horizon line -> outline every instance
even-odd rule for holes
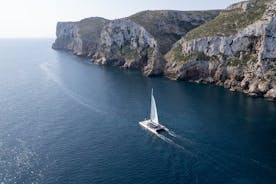
[[[57,37],[36,37],[38,36],[32,37],[1,37],[0,35],[0,39],[54,39]]]

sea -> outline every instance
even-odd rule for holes
[[[130,70],[124,70],[117,67],[94,65],[88,58],[78,57],[70,53],[51,49],[52,39],[0,39],[0,184],[29,184],[36,183],[41,184],[102,184],[276,184],[276,102],[269,101],[262,98],[254,98],[216,86],[169,80],[164,77],[156,77],[150,78],[143,76],[140,71]],[[167,127],[168,131],[157,136],[139,126],[138,122],[149,117],[150,105],[150,94],[153,87],[160,122]]]

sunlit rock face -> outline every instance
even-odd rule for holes
[[[194,28],[212,19],[218,15],[219,11],[197,11],[193,12],[160,10],[162,11],[145,11],[138,13],[126,18],[114,20],[108,20],[96,17],[82,20],[79,22],[62,22],[58,23],[56,32],[57,38],[53,45],[53,49],[72,51],[74,54],[84,56],[89,56],[92,62],[99,64],[106,64],[119,66],[128,69],[139,69],[146,75],[159,75],[163,74],[165,64],[164,55],[171,48],[173,44],[189,31]]]
[[[163,73],[163,68],[165,63],[160,54],[157,42],[154,37],[141,26],[130,20],[126,19],[118,19],[111,22],[104,27],[102,32],[98,51],[96,53],[93,57],[93,61],[98,64],[108,64],[120,66],[124,68],[135,69],[140,69],[147,75],[157,75]]]
[[[275,76],[276,70],[276,2],[272,0],[250,0],[234,4],[222,11],[170,11],[166,10],[156,11],[143,11],[126,18],[111,20],[95,17],[82,20],[78,22],[60,22],[57,26],[57,39],[53,45],[54,49],[66,50],[81,56],[88,56],[93,63],[104,65],[112,65],[127,69],[139,69],[147,76],[158,75],[164,75],[172,79],[209,83],[225,87],[233,91],[239,91],[254,96],[262,96],[275,100],[276,82]]]
[[[254,1],[253,0],[235,4],[220,13],[220,15],[213,20],[193,30],[176,43],[172,49],[167,53],[166,57],[167,63],[165,69],[165,75],[173,79],[195,81],[215,84],[229,89],[235,91],[240,91],[248,94],[252,96],[262,96],[275,99],[276,79],[276,18],[275,14],[276,10],[276,2],[271,0],[261,1]]]
[[[60,50],[72,51],[74,54],[84,56],[89,56],[95,53],[98,47],[98,43],[100,42],[100,37],[103,27],[110,21],[105,19],[97,17],[94,17],[90,18],[84,19],[78,22],[58,22],[56,30],[56,37],[57,37],[52,47],[55,49]]]

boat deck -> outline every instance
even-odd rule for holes
[[[164,128],[166,128],[162,125],[158,124],[158,125],[154,123],[150,120],[146,120],[138,123],[146,129],[156,134],[157,133],[158,133],[165,130]]]

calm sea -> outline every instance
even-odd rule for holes
[[[276,183],[276,103],[259,98],[252,98],[217,87],[206,85],[171,81],[164,78],[147,78],[137,71],[128,71],[113,67],[93,65],[86,58],[80,58],[68,53],[51,50],[52,39],[1,39],[0,44],[0,184],[18,183],[67,184],[73,183],[92,184],[198,184],[265,184]],[[140,127],[137,122],[149,116],[151,88],[154,88],[160,120],[166,127],[170,129],[171,135],[165,134],[159,137],[153,135]]]

